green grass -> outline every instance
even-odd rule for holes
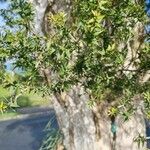
[[[1,114],[0,115],[0,120],[3,120],[4,119],[16,117],[18,114],[17,112],[9,112]]]
[[[11,92],[7,90],[0,86],[0,99],[4,99],[4,97],[6,97],[10,96]]]
[[[18,97],[17,99],[17,103],[19,106],[20,107],[26,107],[41,106],[46,106],[50,105],[50,102],[48,98],[43,98],[39,92],[39,94],[31,93],[24,93],[24,94]],[[5,101],[6,103],[10,101],[10,98],[9,98],[13,92],[11,91],[13,90],[8,91],[8,90],[1,87],[0,88],[0,101]]]
[[[39,94],[31,93],[24,93],[24,94],[18,97],[16,102],[17,103],[13,104],[21,108],[26,107],[31,107],[44,106],[42,107],[50,106],[50,100],[47,98],[43,98],[39,92]],[[10,91],[6,89],[5,89],[0,86],[0,102],[3,101],[7,104],[11,101],[10,98],[11,94],[12,96],[13,90],[10,90]],[[8,116],[8,118],[12,116],[12,117],[17,115],[18,114],[14,111],[12,110],[14,109],[8,109],[6,113],[2,114],[0,112],[0,119],[7,118]]]
[[[17,100],[18,105],[21,107],[26,107],[41,106],[49,106],[50,104],[50,100],[49,102],[48,98],[43,98],[42,96],[32,93],[27,93],[24,95],[20,96]]]

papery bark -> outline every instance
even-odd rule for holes
[[[117,139],[113,140],[113,134],[111,131],[111,120],[108,116],[106,111],[109,106],[109,103],[104,103],[104,105],[99,106],[95,106],[91,109],[87,107],[87,102],[89,98],[87,94],[84,93],[84,88],[78,85],[73,87],[68,93],[64,92],[60,94],[56,94],[53,98],[53,102],[57,117],[59,125],[61,130],[64,135],[64,139],[63,144],[67,150],[101,150],[144,150],[145,146],[146,145],[138,147],[138,143],[133,140],[140,135],[139,134],[145,136],[146,131],[145,130],[145,121],[143,117],[143,104],[138,104],[142,101],[135,100],[134,106],[137,110],[128,121],[124,122],[123,117],[122,119],[119,115],[116,119],[117,132],[116,133],[116,138]]]

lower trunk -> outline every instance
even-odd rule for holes
[[[144,116],[143,111],[143,102],[139,97],[135,97],[134,106],[136,109],[136,111],[128,121],[124,122],[122,118],[117,118],[118,129],[117,133],[116,144],[116,150],[145,150],[146,148],[146,141],[143,146],[141,142],[139,143],[140,145],[138,146],[137,138],[140,136],[146,138],[146,129]]]
[[[143,116],[140,110],[135,113],[129,121],[124,123],[120,117],[116,119],[117,128],[117,132],[115,138],[111,130],[111,122],[110,118],[105,115],[105,110],[106,106],[103,106],[100,113],[98,110],[94,109],[93,110],[87,107],[87,102],[89,98],[88,96],[81,87],[76,86],[70,90],[67,94],[65,92],[60,94],[56,94],[53,98],[53,103],[56,113],[59,125],[60,128],[64,136],[63,144],[66,150],[143,150],[145,147],[138,147],[138,143],[134,142],[134,138],[140,134],[145,135],[145,125]]]

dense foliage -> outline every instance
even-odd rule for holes
[[[92,99],[87,103],[91,106],[94,102],[98,103],[103,100],[114,101],[118,101],[118,105],[122,105],[127,106],[131,105],[131,98],[136,94],[142,93],[146,100],[146,108],[148,108],[150,102],[148,83],[140,84],[139,80],[141,75],[147,71],[150,68],[149,63],[150,54],[149,43],[146,43],[141,49],[139,55],[140,60],[137,64],[138,68],[136,71],[129,71],[130,73],[126,74],[123,66],[128,50],[127,44],[134,38],[134,27],[137,22],[147,23],[147,19],[144,12],[144,2],[139,2],[137,3],[131,0],[100,0],[102,1],[96,0],[74,0],[71,18],[69,18],[65,12],[60,12],[56,14],[49,13],[47,16],[50,25],[54,32],[51,31],[44,36],[38,36],[34,33],[33,22],[34,11],[29,3],[24,0],[18,0],[16,1],[10,1],[7,9],[1,10],[1,14],[4,18],[6,22],[0,37],[0,60],[3,65],[7,60],[11,59],[15,60],[14,66],[21,68],[26,72],[21,83],[19,81],[15,81],[10,84],[5,78],[4,74],[5,70],[1,70],[0,82],[5,82],[5,86],[13,85],[28,90],[42,90],[44,94],[55,92],[60,92],[68,89],[73,85],[79,83],[83,85],[88,93],[89,91]],[[41,71],[47,68],[51,70],[51,78],[49,82]],[[123,112],[126,119],[131,112],[132,105],[129,109],[124,109],[128,112]],[[110,114],[114,114],[119,112],[117,107],[110,109]]]
[[[149,2],[146,6],[146,13],[144,11],[144,1],[140,0],[136,1],[132,0],[73,0],[71,15],[68,15],[67,12],[63,11],[56,13],[49,12],[46,16],[48,21],[47,25],[49,30],[46,31],[44,36],[36,35],[34,28],[34,22],[33,20],[35,12],[30,3],[25,0],[10,0],[8,4],[8,8],[1,10],[1,15],[4,17],[5,23],[1,31],[0,40],[0,67],[2,68],[0,71],[0,83],[7,87],[13,86],[20,89],[29,91],[33,90],[36,92],[40,90],[45,94],[58,93],[69,90],[74,85],[80,84],[84,87],[86,92],[90,95],[90,100],[87,105],[91,106],[106,101],[112,104],[108,111],[109,116],[114,116],[119,114],[123,115],[125,120],[129,119],[130,115],[134,114],[133,100],[132,98],[137,94],[142,96],[145,100],[145,111],[148,117],[150,117],[150,113],[149,109],[150,103],[150,94],[149,81],[142,83],[140,81],[141,77],[150,69],[150,46],[148,41],[149,37],[149,26],[146,26],[146,33],[142,35],[140,40],[135,37],[142,33],[135,31],[135,26],[139,23],[143,26],[150,23],[145,14],[149,15]],[[25,72],[19,80],[17,79],[10,80],[4,68],[4,64],[6,61],[11,59],[15,60],[14,67],[19,67]],[[137,44],[131,45],[137,40],[140,44],[136,51],[138,56],[130,60],[135,66],[134,70],[124,66],[130,48],[134,50]],[[48,70],[49,77],[45,72]]]

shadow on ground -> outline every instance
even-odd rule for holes
[[[16,120],[2,121],[0,123],[0,149],[3,150],[38,150],[40,147],[42,143],[43,138],[44,138],[48,131],[44,130],[48,122],[53,118],[53,122],[51,124],[51,128],[55,128],[58,129],[58,126],[56,118],[54,111],[50,111],[50,113],[47,113],[39,116]]]

